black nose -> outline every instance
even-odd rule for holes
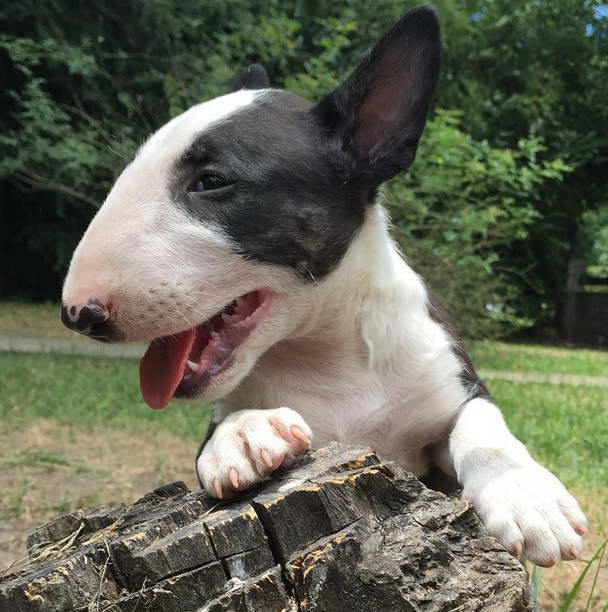
[[[73,330],[99,340],[108,340],[111,333],[109,322],[109,312],[107,308],[96,300],[92,300],[78,310],[78,306],[74,306],[69,307],[64,304],[61,309],[61,319],[64,325]]]

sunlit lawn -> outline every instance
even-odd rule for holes
[[[202,403],[175,402],[163,411],[152,410],[142,401],[139,390],[137,361],[131,360],[73,356],[0,353],[0,378],[2,390],[0,397],[0,417],[4,423],[12,423],[17,427],[22,427],[39,418],[51,418],[63,423],[85,427],[110,427],[140,433],[148,433],[162,430],[191,439],[202,439],[208,418],[208,407]]]
[[[137,363],[133,360],[56,355],[35,355],[0,353],[0,485],[4,489],[0,507],[0,567],[21,555],[25,535],[43,521],[80,507],[130,501],[154,487],[177,478],[196,486],[193,459],[208,422],[209,408],[201,403],[174,403],[163,411],[152,411],[141,399],[138,386]],[[556,474],[575,492],[590,515],[593,530],[589,546],[597,545],[607,534],[605,507],[608,501],[608,393],[606,388],[514,382],[489,378],[487,382],[511,429],[527,446],[533,455]],[[608,376],[608,352],[481,341],[468,346],[477,368],[486,370]],[[59,324],[57,304],[19,306],[0,302],[0,333],[61,338],[73,337]],[[558,570],[543,571],[545,609],[550,610],[574,581],[581,566],[563,563]],[[608,592],[606,570],[599,579],[601,598]]]
[[[67,424],[88,427],[102,426],[131,431],[135,434],[162,430],[193,440],[201,440],[207,421],[208,407],[199,403],[173,402],[165,411],[153,411],[140,399],[136,361],[61,355],[28,355],[0,353],[0,379],[3,385],[0,400],[0,417],[5,425],[11,423],[16,427],[22,427],[39,418],[53,419]],[[532,452],[541,458],[570,483],[608,487],[608,454],[606,448],[608,437],[608,393],[602,388],[489,380],[488,385],[513,431],[525,442]]]
[[[72,339],[79,336],[64,327],[60,321],[60,310],[59,303],[28,303],[8,301],[0,302],[0,334],[15,335],[31,337],[36,336],[42,336],[48,338],[55,338]]]
[[[519,372],[536,372],[552,374],[586,375],[608,377],[608,351],[521,344],[511,344],[500,342],[483,341],[471,343],[470,354],[476,366],[488,370],[503,370]]]

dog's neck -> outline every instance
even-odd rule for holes
[[[376,446],[382,444],[386,454],[419,473],[423,472],[427,462],[420,449],[437,440],[420,432],[420,422],[427,418],[429,432],[442,433],[454,409],[467,397],[457,375],[462,368],[452,350],[450,336],[430,316],[426,289],[423,282],[404,260],[389,235],[388,216],[380,204],[369,210],[365,221],[339,266],[325,279],[294,296],[288,305],[296,323],[291,333],[264,353],[250,376],[224,404],[228,411],[247,405],[261,408],[281,406],[295,406],[316,432],[316,443],[321,445],[333,440],[343,440]],[[417,438],[407,445],[404,437],[411,426]],[[438,409],[437,402],[447,408]]]
[[[393,361],[411,346],[424,347],[435,342],[432,348],[437,349],[437,334],[433,332],[429,338],[428,296],[423,282],[403,259],[389,233],[388,215],[379,203],[368,210],[365,221],[338,268],[323,281],[315,284],[307,295],[304,314],[287,340],[289,344],[297,343],[301,346],[311,343],[325,348],[338,347],[342,354],[345,350],[366,356],[367,366],[381,366],[388,361]],[[418,336],[415,325],[423,325],[425,333]],[[416,343],[407,341],[412,335],[416,335]]]

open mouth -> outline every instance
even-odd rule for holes
[[[174,396],[181,397],[194,397],[216,376],[231,366],[234,360],[234,352],[269,313],[271,291],[263,289],[245,294],[234,300],[215,315],[200,325],[176,334],[159,338],[152,341],[140,363],[140,385],[143,398],[150,407],[157,409],[163,409]]]

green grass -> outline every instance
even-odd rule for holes
[[[79,336],[64,327],[61,323],[59,314],[60,308],[59,303],[31,303],[4,301],[0,301],[0,334],[34,337],[39,336],[47,338],[72,339]]]
[[[527,447],[533,455],[558,475],[566,485],[608,490],[608,455],[606,448],[608,437],[608,393],[603,388],[529,383],[516,383],[493,379],[488,385],[494,398],[502,410],[510,429]]]
[[[190,439],[202,439],[210,411],[204,404],[174,401],[165,411],[155,411],[146,406],[139,395],[136,361],[78,357],[63,355],[27,355],[0,353],[0,372],[2,392],[0,396],[0,417],[4,423],[26,424],[37,418],[49,418],[80,426],[109,426],[139,432],[163,429]],[[608,438],[608,394],[601,388],[491,380],[489,386],[510,427],[532,452],[569,484],[582,484],[604,488],[608,487],[608,454],[605,449]],[[36,456],[26,453],[13,459],[58,465],[63,458]]]
[[[577,349],[519,344],[509,344],[501,342],[482,341],[468,344],[467,348],[474,364],[477,369],[497,370],[520,372],[535,372],[551,374],[569,374],[573,375],[608,376],[608,351],[585,349]]]
[[[595,589],[602,566],[602,562],[608,545],[608,540],[605,540],[596,551],[593,556],[587,563],[573,586],[564,598],[558,612],[568,612],[573,609],[572,606],[580,590],[584,580],[589,570],[595,569],[592,586],[586,602],[585,611],[589,610],[592,603]],[[608,601],[602,608],[604,611],[608,609]]]
[[[208,422],[209,410],[203,403],[173,402],[165,411],[152,411],[141,399],[138,386],[137,363],[133,361],[63,355],[29,355],[0,353],[0,423],[7,434],[42,417],[73,425],[70,432],[86,427],[118,428],[132,434],[135,443],[137,434],[163,430],[182,436],[186,440],[201,440]],[[585,500],[602,508],[608,501],[608,454],[605,449],[608,438],[608,393],[603,388],[490,380],[488,386],[513,432],[539,461],[559,476],[566,486],[580,493],[587,491],[590,497]],[[608,354],[600,351],[577,350],[486,342],[474,343],[471,353],[479,369],[608,376]],[[71,472],[87,472],[93,470],[70,451],[61,454],[38,448],[14,449],[0,464],[0,471],[26,467],[49,472],[64,471],[68,482]],[[23,516],[27,504],[26,496],[32,485],[28,473],[13,480],[13,486],[6,491],[2,512],[3,520]],[[54,514],[68,512],[74,507],[97,505],[103,502],[94,497],[72,499],[66,489],[49,507]],[[582,598],[577,593],[583,578],[598,581],[598,554],[589,562],[578,581],[561,604],[561,610],[571,609],[570,600]],[[153,471],[156,475],[154,483],[160,485],[166,480],[166,459],[160,454]],[[0,327],[10,319],[0,307]],[[541,573],[536,571],[536,590],[542,590]],[[543,574],[543,581],[552,582],[548,572]],[[112,473],[95,470],[108,479]],[[602,531],[602,521],[593,528]],[[51,307],[45,307],[50,321]],[[604,581],[603,570],[599,575],[600,582]]]
[[[15,487],[7,492],[7,496],[3,500],[3,507],[0,517],[2,519],[16,518],[22,515],[24,511],[24,499],[31,485],[30,481],[24,478],[19,484],[15,483]]]
[[[0,353],[0,418],[3,424],[26,425],[38,418],[49,418],[79,426],[105,426],[122,428],[135,432],[155,431],[162,429],[192,439],[202,439],[209,416],[209,408],[205,404],[189,402],[173,402],[166,410],[158,411],[150,409],[140,398],[137,362],[130,360],[116,360],[104,358],[91,358],[62,355],[33,355]]]
[[[37,450],[27,449],[15,453],[6,459],[0,462],[0,467],[7,468],[19,466],[54,468],[58,466],[69,466],[77,462],[77,458],[71,457],[67,457],[63,455],[45,453]]]
[[[5,470],[18,467],[42,468],[47,472],[52,472],[62,468],[72,468],[76,474],[108,475],[105,471],[91,468],[83,463],[81,458],[46,452],[33,448],[20,450],[0,461],[0,470]]]

